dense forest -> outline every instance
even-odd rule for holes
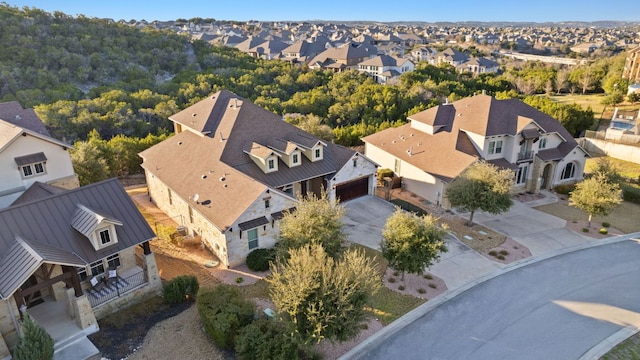
[[[59,12],[49,13],[33,8],[17,8],[0,4],[0,47],[0,101],[18,100],[24,107],[33,107],[54,136],[75,145],[74,162],[77,168],[83,166],[95,172],[96,166],[106,169],[99,178],[81,179],[85,183],[104,177],[140,172],[138,152],[171,134],[169,116],[221,89],[232,91],[310,131],[344,145],[359,145],[361,136],[404,123],[407,116],[448,100],[452,101],[484,91],[499,98],[517,97],[557,118],[575,135],[593,125],[593,113],[576,105],[561,105],[537,94],[568,92],[607,92],[614,102],[626,91],[626,83],[621,77],[624,55],[599,60],[584,66],[566,68],[539,63],[505,64],[502,74],[485,74],[475,77],[468,73],[460,73],[453,67],[418,63],[415,71],[403,74],[395,84],[380,85],[364,74],[354,71],[336,73],[292,65],[282,61],[255,59],[232,48],[214,46],[167,31],[159,31],[147,26],[141,29],[101,19],[69,16]]]

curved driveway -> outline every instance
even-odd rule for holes
[[[384,329],[347,354],[344,358],[378,359],[578,359],[593,347],[626,327],[640,328],[640,240],[624,240],[566,253],[511,270],[468,289],[452,299],[428,302],[415,310],[424,314],[415,319],[408,319],[400,330],[387,336]],[[441,304],[431,310],[435,303]]]

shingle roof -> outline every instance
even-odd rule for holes
[[[48,197],[55,194],[67,191],[67,189],[60,188],[52,185],[36,181],[12,203],[12,206],[24,203],[31,201]]]
[[[549,133],[556,133],[565,140],[557,149],[557,155],[564,157],[579,145],[558,121],[517,99],[499,100],[487,95],[476,95],[452,103],[431,108],[419,113],[409,116],[410,120],[433,126],[436,130],[433,136],[414,129],[408,124],[397,128],[385,130],[363,138],[364,141],[392,154],[402,160],[412,164],[429,173],[446,181],[455,177],[480,156],[466,134],[471,133],[485,137],[503,135],[515,136],[526,126],[532,123]],[[524,129],[526,136],[532,136],[537,130]],[[548,156],[544,151],[542,156]]]
[[[19,204],[0,210],[0,268],[0,281],[3,285],[2,296],[8,296],[7,289],[17,282],[21,285],[20,279],[33,273],[30,269],[37,267],[43,262],[59,263],[74,266],[85,265],[154,238],[155,235],[116,178],[55,194],[45,198]],[[77,209],[77,204],[84,204],[105,213],[113,214],[115,218],[122,219],[123,226],[116,227],[118,242],[99,251],[95,251],[89,240],[71,226],[72,219]],[[23,239],[29,246],[19,244],[18,239]]]
[[[355,151],[330,143],[325,143],[319,139],[284,121],[278,116],[228,91],[221,91],[170,117],[174,121],[192,130],[183,131],[141,153],[144,169],[158,178],[188,202],[196,192],[202,200],[210,200],[211,206],[197,206],[193,203],[195,209],[222,230],[232,225],[253,202],[269,187],[274,188],[311,178],[330,175],[336,172],[354,155]],[[323,160],[312,162],[302,155],[302,165],[289,168],[285,163],[280,163],[277,171],[266,174],[254,163],[246,152],[253,143],[281,148],[284,140],[308,149],[320,143],[324,145]],[[224,205],[224,211],[219,210]]]
[[[0,103],[0,119],[4,120],[15,125],[49,137],[50,135],[48,131],[33,109],[23,109],[19,102],[15,101],[9,101],[11,102]]]

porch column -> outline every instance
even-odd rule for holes
[[[10,353],[7,345],[5,341],[1,332],[0,333],[0,359],[9,358],[11,354]]]
[[[73,296],[71,292],[75,293],[76,292],[68,288],[67,293],[73,312],[73,316],[76,320],[76,324],[82,329],[93,328],[98,329],[97,321],[92,308],[90,304],[89,300],[86,295],[82,295],[78,297]]]
[[[80,283],[79,277],[77,272],[74,267],[66,266],[62,266],[63,273],[71,273],[71,286],[74,290],[74,295],[75,297],[79,297],[83,295],[83,292]],[[67,287],[69,287],[68,285],[67,283]]]
[[[145,278],[148,282],[150,287],[159,291],[162,289],[162,285],[157,266],[154,253],[149,252],[151,253],[143,255],[144,269],[144,274]]]
[[[144,253],[144,255],[147,255],[151,254],[150,246],[149,241],[145,241],[142,245]]]

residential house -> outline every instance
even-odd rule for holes
[[[358,70],[367,73],[379,83],[385,84],[392,79],[397,79],[402,74],[409,71],[412,71],[416,68],[414,64],[410,59],[393,57],[388,55],[379,55],[375,57],[364,61],[358,64]]]
[[[75,358],[82,356],[72,347],[77,346],[98,352],[85,336],[98,330],[97,320],[126,304],[134,302],[148,294],[160,292],[161,284],[154,256],[149,247],[149,242],[156,236],[116,178],[70,190],[36,182],[9,207],[0,210],[0,359],[7,358],[19,340],[22,312],[26,311],[52,335],[57,351],[65,351],[65,346],[72,346],[66,353],[74,353]],[[136,254],[137,247],[142,247],[140,254]]]
[[[498,73],[500,65],[496,62],[492,60],[488,59],[484,57],[474,57],[456,67],[460,72],[470,72],[475,75],[486,73]]]
[[[374,193],[376,165],[358,152],[320,139],[285,122],[282,118],[228,91],[220,91],[170,117],[174,124],[175,135],[141,153],[150,197],[154,203],[170,217],[181,223],[190,236],[199,236],[203,244],[219,258],[224,266],[232,267],[243,263],[248,253],[257,248],[269,248],[275,244],[278,234],[278,219],[296,206],[298,196],[310,193],[318,195],[325,191],[330,199],[345,201],[351,198]]]
[[[629,80],[629,84],[640,84],[640,47],[636,47],[635,49],[628,50],[627,53],[625,64],[623,71],[623,78]],[[629,92],[630,93],[636,91],[637,87],[633,87]]]
[[[424,46],[416,48],[412,52],[411,50],[411,55],[416,62],[425,61],[430,62],[435,59],[435,54],[436,56],[437,52],[435,49]]]
[[[402,180],[406,189],[430,201],[447,207],[448,203],[444,196],[448,184],[476,161],[483,159],[502,168],[514,170],[514,192],[537,192],[541,189],[550,189],[560,184],[577,182],[582,179],[585,162],[588,155],[558,121],[517,99],[499,100],[484,94],[462,99],[458,101],[437,106],[408,117],[409,123],[403,126],[382,131],[364,138],[366,156],[376,162],[382,167],[392,169]]]
[[[459,51],[452,48],[449,48],[437,53],[434,58],[430,63],[434,65],[439,65],[443,63],[449,64],[453,66],[457,66],[469,60],[469,56]]]
[[[79,182],[73,168],[69,152],[71,146],[51,136],[33,109],[25,109],[16,101],[0,103],[0,208],[7,207],[36,181],[69,189],[79,187]]]
[[[356,69],[360,63],[366,59],[373,57],[377,55],[377,49],[375,52],[371,51],[366,45],[352,42],[348,42],[340,46],[329,48],[319,54],[309,62],[309,67],[313,69],[326,69],[338,72],[350,69]]]

